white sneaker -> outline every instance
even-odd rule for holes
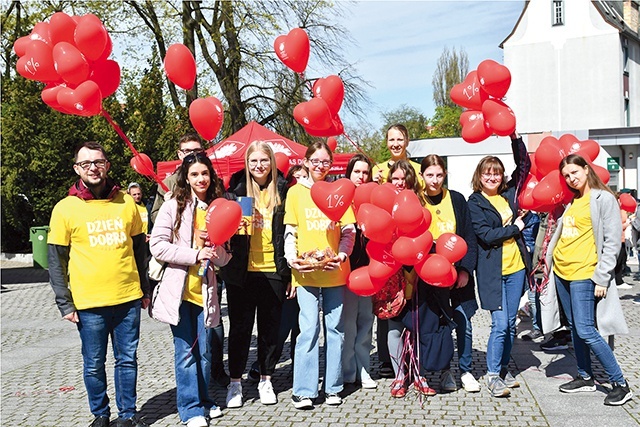
[[[462,374],[460,379],[463,386],[466,392],[471,393],[475,393],[480,391],[480,385],[478,381],[474,377],[472,373],[468,372]]]
[[[209,418],[212,419],[221,417],[223,415],[220,407],[216,405],[215,405],[211,407],[209,411]]]
[[[377,382],[371,378],[370,377],[368,378],[364,378],[361,380],[361,384],[363,389],[376,389],[377,387]]]
[[[626,290],[628,289],[632,289],[632,286],[624,282],[622,284],[618,285],[617,286],[618,289],[622,289]]]
[[[187,427],[208,427],[207,419],[203,416],[197,416],[188,420],[186,424]]]
[[[341,404],[342,403],[342,399],[341,398],[338,394],[333,393],[331,394],[327,394],[326,396],[325,403],[328,405],[336,406]]]
[[[226,399],[226,404],[227,408],[238,408],[243,406],[242,393],[242,387],[240,382],[231,382],[228,387],[228,391]]]
[[[258,385],[258,389],[260,400],[263,405],[272,405],[277,403],[277,397],[273,389],[272,384],[270,380],[261,380]]]
[[[453,392],[457,390],[457,387],[455,379],[450,370],[446,370],[441,372],[440,379],[440,386],[441,392]]]

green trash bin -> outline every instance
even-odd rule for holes
[[[33,266],[37,268],[48,269],[48,263],[47,254],[48,252],[47,239],[49,228],[48,226],[41,226],[39,227],[32,227],[30,230],[30,242],[32,242],[33,252]]]

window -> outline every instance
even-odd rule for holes
[[[564,25],[564,0],[552,0],[552,26]]]

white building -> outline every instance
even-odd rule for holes
[[[530,152],[534,152],[543,136],[571,133],[581,140],[590,139],[598,141],[603,149],[595,163],[610,170],[611,176],[610,187],[640,189],[640,178],[638,174],[640,143],[640,49],[638,0],[611,1],[567,0],[531,0],[524,3],[522,12],[512,31],[500,45],[504,50],[504,65],[511,71],[512,81],[505,101],[515,113],[518,131],[524,135]],[[477,144],[468,144],[460,138],[435,139],[412,141],[409,147],[410,156],[417,160],[432,152],[448,158],[449,187],[468,195],[471,191],[469,183],[478,160],[488,154],[498,155],[503,160],[508,171],[513,169],[508,138],[493,137]]]

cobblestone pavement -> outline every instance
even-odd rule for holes
[[[640,275],[635,264],[632,273],[624,279],[633,284],[632,289],[619,291],[631,334],[615,338],[615,352],[636,396],[634,400],[622,407],[607,407],[602,404],[606,389],[599,385],[597,393],[561,394],[556,388],[576,373],[572,350],[547,353],[540,351],[538,345],[516,339],[510,369],[522,385],[508,399],[492,399],[484,385],[480,393],[468,394],[462,390],[421,400],[412,392],[404,399],[392,399],[389,393],[390,379],[379,380],[376,390],[353,389],[345,390],[344,403],[338,407],[331,407],[318,400],[313,410],[299,412],[290,405],[292,370],[290,361],[282,359],[272,379],[280,402],[272,406],[260,405],[255,384],[245,380],[243,386],[246,404],[240,409],[224,409],[226,389],[213,385],[211,391],[217,402],[223,406],[224,417],[212,421],[211,426],[321,426],[338,425],[361,426],[408,425],[453,426],[610,426],[623,427],[640,425],[640,305],[632,301],[640,296]],[[1,304],[1,401],[0,426],[85,426],[91,423],[81,372],[82,364],[78,334],[74,326],[60,318],[45,272],[3,261]],[[144,315],[139,351],[138,408],[145,420],[155,426],[179,426],[180,422],[176,411],[172,343],[170,329]],[[480,309],[474,318],[474,375],[479,378],[485,374],[485,359],[490,320],[487,312]],[[115,404],[112,376],[113,358],[108,356],[109,394]],[[597,381],[606,382],[606,375],[594,360]],[[377,355],[375,347],[372,351],[373,374],[377,376]],[[249,363],[257,357],[254,337]],[[439,381],[433,375],[429,382],[437,390]],[[224,297],[222,311],[227,329],[226,304]],[[521,334],[530,323],[523,322],[518,326]],[[282,355],[289,355],[288,343]],[[457,379],[460,373],[454,368]]]

